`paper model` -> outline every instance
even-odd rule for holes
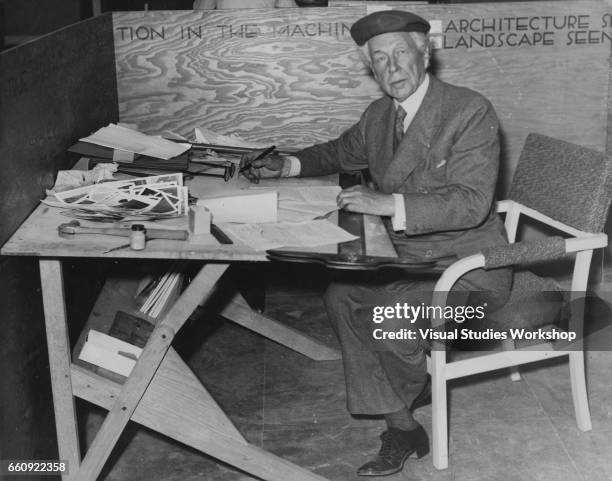
[[[127,218],[146,219],[180,216],[187,213],[188,207],[188,193],[187,188],[183,186],[182,173],[170,174],[137,178],[126,180],[101,183],[60,192],[42,202],[50,206],[68,209],[71,217],[86,218],[91,220],[109,218],[117,220]]]

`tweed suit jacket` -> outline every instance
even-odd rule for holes
[[[491,103],[481,95],[471,90],[446,83],[431,76],[428,90],[420,107],[395,152],[393,148],[395,105],[392,97],[386,96],[370,104],[357,123],[346,131],[337,139],[310,147],[295,154],[301,161],[301,176],[325,175],[337,172],[352,172],[369,168],[376,189],[385,194],[399,193],[404,195],[406,214],[406,228],[404,232],[394,232],[386,221],[393,242],[400,256],[416,255],[435,259],[454,255],[460,257],[478,252],[482,248],[507,242],[503,225],[494,208],[494,198],[499,166],[499,149],[498,121]]]

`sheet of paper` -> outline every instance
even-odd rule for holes
[[[87,342],[109,351],[125,352],[130,354],[137,358],[139,357],[143,349],[122,340],[92,329],[90,329],[87,338]]]
[[[281,222],[303,222],[328,213],[338,208],[336,199],[341,190],[340,186],[284,186],[280,183],[277,188],[278,192],[278,220]],[[258,188],[248,189],[255,190]]]
[[[235,241],[245,244],[258,251],[282,247],[300,248],[311,247],[340,243],[356,239],[358,238],[334,224],[326,220],[317,220],[296,223],[290,222],[281,222],[274,224],[232,224],[226,223],[220,225],[221,229]]]
[[[240,190],[232,192],[224,192],[223,194],[199,198],[196,205],[206,207],[212,214],[212,222],[216,224],[221,223],[233,222],[238,223],[275,223],[278,219],[278,195],[276,191],[267,189],[259,190]]]
[[[91,329],[88,334],[87,339],[78,357],[82,360],[93,364],[127,377],[131,372],[138,358],[142,352],[142,349],[138,347],[103,333]]]
[[[107,126],[100,129],[89,136],[78,140],[133,153],[136,153],[166,160],[182,154],[190,148],[190,144],[173,142],[159,137],[150,136],[135,130],[127,128],[112,123]]]

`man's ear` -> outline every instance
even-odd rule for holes
[[[426,71],[430,65],[431,53],[432,50],[431,43],[428,43],[423,55],[424,67]]]

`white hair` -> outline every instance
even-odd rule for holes
[[[431,42],[428,34],[420,32],[406,32],[412,39],[415,43],[418,49],[425,55],[429,56],[431,49]],[[367,66],[372,70],[372,60],[369,49],[369,40],[364,45],[358,46],[362,59]]]

